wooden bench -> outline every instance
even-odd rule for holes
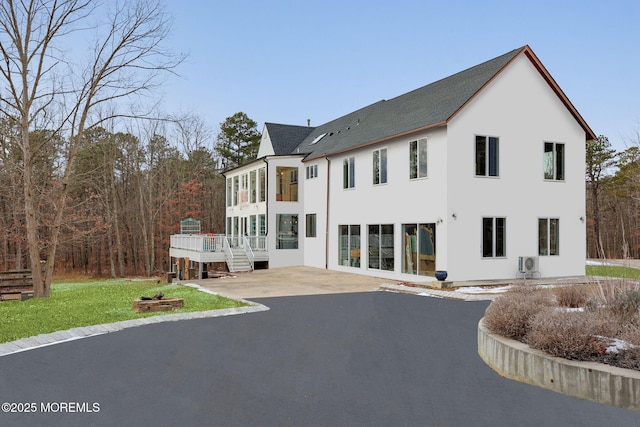
[[[9,300],[24,300],[33,298],[34,294],[34,290],[32,274],[31,270],[14,270],[10,271],[0,272],[0,301]]]

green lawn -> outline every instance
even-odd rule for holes
[[[200,311],[238,307],[246,305],[238,301],[203,292],[193,288],[174,284],[166,284],[153,280],[109,279],[59,283],[52,284],[51,297],[47,299],[32,299],[24,301],[0,301],[0,343],[12,341],[18,339],[77,327],[101,324],[152,316],[161,314]],[[152,296],[161,291],[166,298],[173,297],[184,298],[184,309],[169,312],[137,313],[132,310],[133,300],[143,296]]]
[[[621,266],[608,266],[605,265],[601,266],[586,266],[586,275],[591,276],[611,277],[620,278],[636,279],[640,279],[640,270],[633,268]]]

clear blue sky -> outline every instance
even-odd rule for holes
[[[217,131],[219,123],[240,110],[257,122],[260,132],[265,121],[301,125],[318,125],[382,99],[389,99],[528,44],[540,59],[596,134],[606,134],[617,150],[622,150],[640,134],[640,4],[637,0],[587,1],[542,0],[538,1],[363,1],[359,0],[277,1],[166,0],[168,11],[174,18],[173,48],[190,55],[179,71],[182,77],[170,79],[164,87],[166,112],[191,111],[197,113]]]

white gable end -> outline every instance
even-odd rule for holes
[[[264,126],[261,140],[258,152],[257,157],[258,158],[275,155],[275,151],[274,149],[266,126]]]

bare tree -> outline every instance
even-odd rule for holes
[[[588,187],[591,193],[592,215],[596,252],[598,257],[602,258],[606,257],[603,247],[601,229],[600,200],[601,184],[606,172],[615,162],[616,153],[606,136],[600,135],[597,139],[587,141],[586,148],[586,176]]]
[[[53,273],[58,237],[63,221],[73,166],[86,130],[115,117],[140,115],[123,111],[124,101],[153,88],[160,74],[173,70],[182,60],[163,50],[161,45],[168,35],[169,23],[159,2],[148,0],[107,4],[113,9],[103,15],[108,17],[105,25],[96,25],[97,35],[90,55],[83,55],[84,67],[77,69],[72,61],[65,60],[62,48],[67,40],[77,41],[80,24],[90,28],[89,15],[100,5],[94,0],[5,0],[0,3],[0,51],[3,55],[0,71],[4,87],[0,89],[0,113],[17,124],[20,134],[20,146],[23,156],[22,172],[27,243],[36,297],[48,297]],[[53,215],[50,225],[46,226],[39,221],[37,197],[34,191],[35,159],[40,151],[47,149],[54,140],[61,140],[61,134],[66,142],[58,154],[61,164],[49,210]],[[47,125],[51,138],[31,139],[31,130]]]

